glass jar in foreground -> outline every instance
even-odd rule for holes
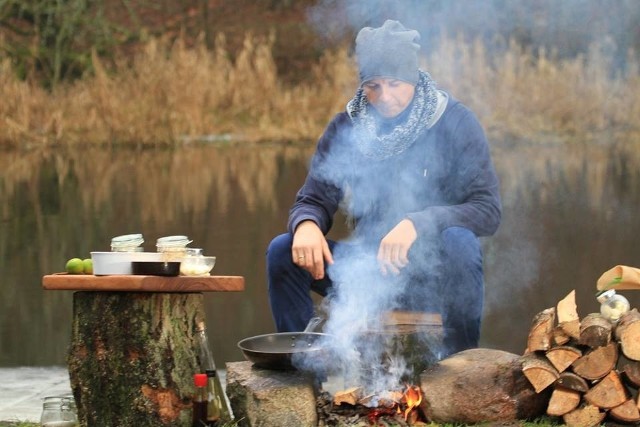
[[[163,254],[162,258],[163,261],[172,262],[174,261],[181,262],[185,256],[187,251],[187,245],[193,241],[186,236],[177,235],[175,236],[169,236],[158,238],[156,243],[157,251]]]
[[[620,319],[620,317],[630,310],[630,303],[624,296],[617,294],[615,290],[612,289],[602,292],[597,295],[597,300],[601,303],[600,310],[601,314],[606,318],[615,323]]]
[[[52,396],[44,398],[43,409],[41,415],[40,423],[42,427],[74,427],[79,426],[75,401],[72,395],[66,395],[64,396]]]
[[[123,235],[112,238],[111,243],[111,252],[139,252],[143,251],[142,243],[144,243],[144,239],[142,234],[130,234],[126,235]]]

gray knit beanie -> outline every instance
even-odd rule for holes
[[[357,35],[355,50],[361,84],[374,78],[393,78],[405,81],[415,85],[419,78],[418,52],[421,46],[416,42],[421,38],[419,32],[405,28],[400,22],[393,20],[387,20],[381,27],[377,28],[366,27],[361,29]]]

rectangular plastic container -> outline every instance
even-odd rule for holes
[[[162,254],[155,252],[91,252],[91,256],[93,265],[93,271],[94,275],[129,275],[133,273],[132,268],[132,262],[137,261],[162,261]]]

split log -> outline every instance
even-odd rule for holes
[[[573,372],[566,371],[561,373],[555,384],[557,386],[570,389],[579,392],[584,393],[589,390],[589,386],[586,380]]]
[[[557,312],[558,326],[565,334],[574,339],[579,339],[580,335],[580,322],[575,301],[575,290],[572,290],[565,298],[558,302],[557,307]]]
[[[362,387],[353,387],[348,389],[336,392],[333,400],[335,405],[341,405],[342,403],[346,403],[352,405],[356,405],[362,396]]]
[[[580,331],[579,344],[585,345],[594,348],[608,345],[612,339],[612,330],[613,324],[599,313],[589,313],[582,321],[580,325]]]
[[[558,324],[558,328],[560,329],[569,337],[578,341],[580,337],[580,327],[581,325],[579,320],[575,320],[573,321],[569,321]]]
[[[619,320],[616,328],[615,335],[616,339],[620,342],[622,353],[628,358],[633,360],[640,361],[640,313],[634,308],[622,316]]]
[[[590,351],[575,361],[572,366],[574,372],[584,378],[590,380],[596,380],[605,377],[616,365],[618,357],[617,343],[613,342],[603,347],[598,347]]]
[[[620,355],[618,359],[618,370],[622,376],[623,380],[628,384],[636,388],[640,388],[640,361],[631,360],[626,358],[624,355]]]
[[[606,412],[601,412],[598,407],[591,405],[585,405],[574,410],[564,415],[563,420],[567,427],[594,427],[599,425],[603,421],[606,416]]]
[[[545,351],[551,348],[553,340],[553,334],[555,325],[556,313],[556,309],[553,307],[544,310],[536,315],[533,320],[533,324],[528,335],[527,348],[528,352],[539,351]]]
[[[549,393],[545,392],[537,394],[523,374],[521,356],[498,350],[478,348],[462,351],[440,361],[422,373],[420,385],[423,393],[423,397],[420,408],[428,419],[435,423],[450,424],[476,424],[484,422],[502,422],[533,418],[543,415],[548,403]]]
[[[628,399],[622,404],[613,408],[609,411],[609,415],[616,420],[623,423],[636,423],[640,421],[640,411],[636,403],[633,399]]]
[[[522,370],[524,374],[534,388],[537,394],[539,393],[555,382],[559,377],[559,371],[544,357],[534,353],[530,353],[523,356],[522,361]]]
[[[556,326],[554,329],[553,334],[553,345],[559,346],[567,344],[571,339],[571,338],[560,326]]]
[[[546,357],[560,373],[566,370],[571,364],[582,356],[582,352],[581,350],[571,346],[558,346],[553,348],[552,348],[546,352]]]
[[[613,408],[624,403],[628,398],[628,392],[616,371],[612,370],[608,375],[590,389],[584,396],[585,401],[592,405],[605,409]]]
[[[547,409],[547,415],[560,417],[568,413],[578,407],[582,398],[582,394],[574,390],[561,387],[556,387],[553,391]]]

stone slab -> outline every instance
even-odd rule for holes
[[[249,361],[231,362],[226,364],[226,393],[231,405],[236,420],[241,420],[239,425],[243,427],[284,427],[288,426],[303,427],[316,427],[318,422],[316,407],[316,395],[315,380],[313,376],[295,370],[285,371],[280,371],[257,368]]]

